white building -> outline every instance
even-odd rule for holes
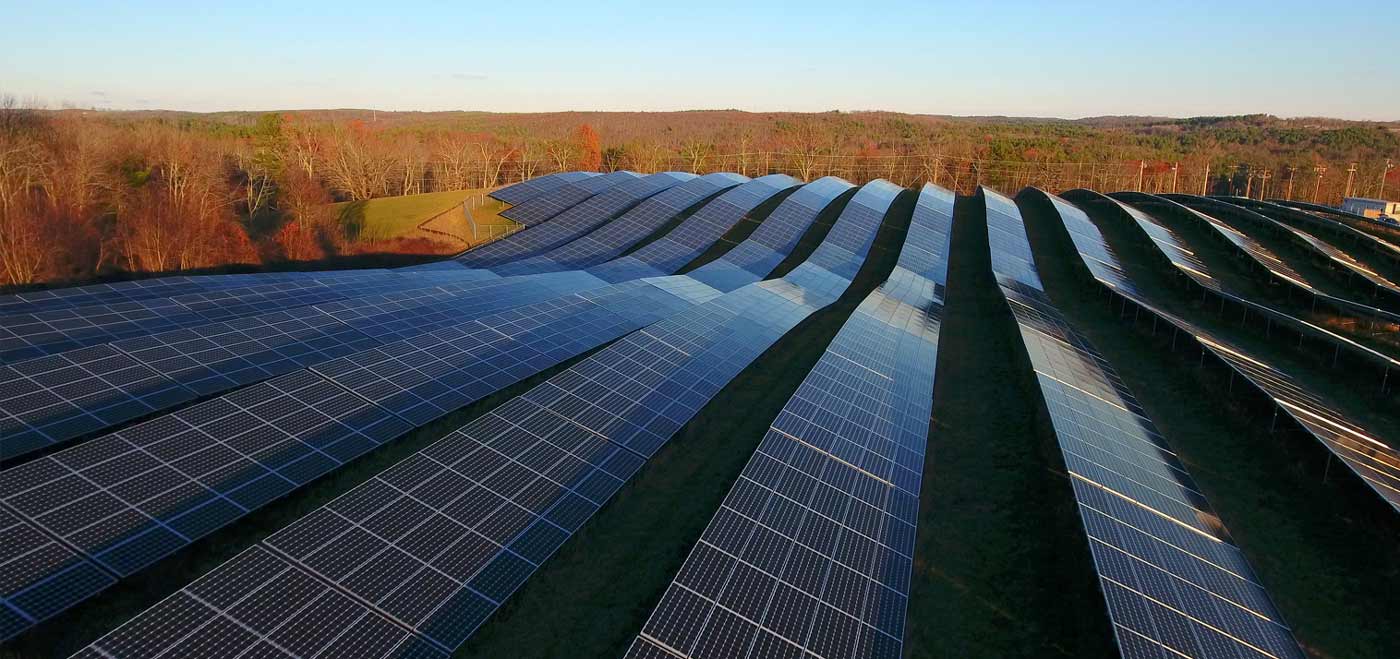
[[[1389,219],[1400,219],[1400,202],[1356,197],[1345,197],[1341,207],[1344,211],[1374,219],[1380,219],[1384,216]]]

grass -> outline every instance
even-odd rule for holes
[[[435,421],[393,441],[177,552],[116,585],[0,646],[0,657],[29,658],[64,656],[74,653],[254,544],[370,478],[504,402],[585,358],[590,352],[556,366]]]
[[[633,640],[772,422],[856,306],[892,270],[912,208],[913,193],[905,193],[886,219],[872,252],[853,284],[836,303],[808,317],[738,375],[687,424],[657,455],[493,616],[457,654],[468,657],[537,656],[619,657]],[[548,620],[548,633],[540,633],[542,620]],[[807,235],[825,230],[815,226]]]
[[[960,198],[956,209],[947,299],[941,331],[932,424],[923,485],[905,643],[906,657],[1089,657],[1113,655],[1110,630],[1068,483],[1013,320],[991,275],[986,231],[975,198]]]
[[[477,202],[483,190],[455,190],[339,203],[330,206],[338,215],[350,240],[358,242],[378,242],[401,238],[422,237],[420,230],[426,222],[432,221],[432,232],[448,235],[468,244],[475,243],[470,224],[464,214],[448,212],[466,203],[471,207],[472,219],[476,221],[481,241],[486,239],[489,232],[498,232],[515,224],[498,216],[507,205],[490,198]]]
[[[1067,237],[1050,217],[1029,207],[1025,210],[1040,273],[1056,305],[1112,363],[1121,366],[1118,371],[1210,500],[1306,650],[1314,657],[1400,657],[1400,607],[1394,606],[1394,593],[1400,590],[1400,552],[1393,541],[1400,526],[1372,494],[1344,477],[1323,481],[1324,467],[1315,444],[1299,436],[1270,434],[1268,412],[1237,404],[1220,372],[1201,369],[1194,358],[1171,352],[1168,333],[1152,336],[1145,327],[1120,318],[1098,287],[1079,269]],[[1137,244],[1110,239],[1141,293],[1152,302],[1233,339],[1267,361],[1285,367],[1314,392],[1340,394],[1344,374],[1320,372],[1256,336],[1244,334],[1185,294]]]

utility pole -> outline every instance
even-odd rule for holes
[[[1315,166],[1314,170],[1317,176],[1316,181],[1315,189],[1312,201],[1314,203],[1318,203],[1318,199],[1320,190],[1320,184],[1324,174],[1327,170],[1327,167],[1323,166]]]
[[[1380,199],[1384,200],[1386,179],[1389,171],[1395,167],[1391,159],[1388,158],[1382,171],[1379,191],[1377,197]]]
[[[1145,169],[1145,160],[1140,160],[1140,164],[1137,187],[1137,191],[1142,192],[1143,188],[1143,180]]]
[[[1266,196],[1268,182],[1272,175],[1270,170],[1266,169],[1261,176],[1261,186],[1259,200],[1264,200]]]
[[[1252,194],[1252,183],[1255,177],[1255,173],[1251,170],[1247,172],[1246,189],[1244,193],[1244,198],[1251,198]]]
[[[1210,171],[1211,167],[1209,163],[1207,163],[1203,179],[1201,192],[1201,196],[1205,196],[1208,191],[1208,184],[1210,177]]]
[[[1174,162],[1172,166],[1172,183],[1171,190],[1174,195],[1177,191],[1177,181],[1179,165],[1179,162]]]
[[[1286,200],[1291,201],[1293,187],[1296,168],[1290,165],[1287,169],[1289,174],[1286,195]]]
[[[1352,162],[1348,170],[1348,176],[1345,188],[1344,197],[1348,197],[1352,196],[1352,186],[1353,176],[1357,169],[1357,162]]]

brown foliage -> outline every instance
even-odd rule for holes
[[[574,143],[577,154],[576,169],[584,171],[598,171],[602,165],[602,152],[601,141],[596,131],[589,124],[581,124],[576,130],[574,136]]]

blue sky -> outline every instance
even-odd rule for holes
[[[1400,1],[1076,2],[807,2],[756,6],[739,2],[383,2],[56,2],[0,0],[0,92],[47,103],[127,109],[160,108],[204,111],[351,107],[402,110],[474,109],[491,111],[738,109],[761,111],[886,110],[922,113],[1076,117],[1115,114],[1183,116],[1264,112],[1284,116],[1324,115],[1360,119],[1400,120]]]

